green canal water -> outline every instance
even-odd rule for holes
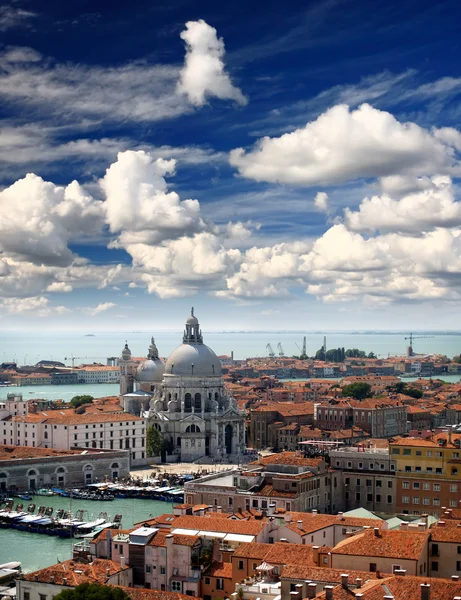
[[[81,540],[75,539],[67,539],[41,534],[24,532],[13,529],[0,529],[0,564],[12,561],[21,561],[23,572],[30,572],[70,558],[72,554],[72,544]],[[71,504],[69,498],[62,498],[58,496],[48,497],[42,497],[36,496],[31,502],[36,503],[36,510],[41,506],[52,506],[55,512],[60,508],[74,512],[80,509],[87,511],[84,515],[84,519],[96,518],[100,512],[106,512],[109,518],[117,514],[123,514],[122,527],[129,528],[136,522],[165,513],[172,513],[173,503],[152,500],[130,499],[117,499],[107,502],[77,500],[73,499]],[[15,498],[15,504],[22,501],[26,507],[30,502]]]

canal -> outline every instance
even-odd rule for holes
[[[44,534],[30,533],[13,529],[0,529],[0,564],[12,561],[21,561],[23,572],[30,572],[71,558],[72,550],[72,544],[79,541],[78,539],[67,539],[50,536]],[[32,502],[36,504],[36,512],[39,506],[52,506],[55,513],[60,507],[73,513],[80,509],[85,510],[84,519],[89,520],[98,516],[100,512],[106,512],[109,518],[113,518],[115,514],[123,514],[122,528],[126,529],[132,527],[134,523],[165,513],[171,513],[175,503],[152,500],[130,499],[116,499],[112,501],[93,501],[79,500],[54,496],[50,497],[36,496],[29,502],[15,498],[15,505],[19,502],[23,503],[25,508]]]

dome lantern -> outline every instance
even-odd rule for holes
[[[191,307],[191,316],[187,319],[185,327],[186,327],[183,338],[183,343],[190,344],[203,344],[203,339],[198,319],[194,314],[194,307]]]

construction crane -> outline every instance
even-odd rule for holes
[[[279,356],[280,357],[284,357],[285,355],[282,346],[280,342],[277,344],[277,348]]]
[[[435,337],[433,336],[414,336],[411,332],[409,336],[404,338],[405,340],[409,340],[410,341],[409,345],[407,349],[407,356],[409,357],[414,356],[413,347],[413,340],[416,339],[425,339]]]
[[[266,350],[268,351],[269,357],[273,358],[275,357],[275,353],[270,343],[269,342],[266,346]]]
[[[89,356],[81,357],[77,357],[71,356],[67,357],[67,356],[63,358],[65,359],[66,361],[70,359],[72,362],[72,367],[73,369],[75,365],[74,364],[75,360],[80,360],[87,359],[96,360],[96,359],[100,360],[101,359],[100,355],[99,357],[87,357]]]
[[[306,360],[307,358],[307,349],[306,336],[304,336],[303,339],[303,343],[302,352],[300,358],[302,360]]]
[[[306,360],[308,358],[307,355],[307,349],[306,336],[304,336],[303,338],[303,342],[302,349],[295,341],[295,343],[297,347],[300,352],[300,356],[298,357],[302,360]]]

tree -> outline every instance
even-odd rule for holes
[[[159,456],[164,448],[164,442],[163,437],[161,433],[157,428],[153,426],[148,426],[146,432],[146,448],[147,456]]]
[[[413,388],[409,387],[411,388],[406,388],[404,392],[406,395],[414,398],[417,399],[421,398],[423,396],[423,392],[420,390],[416,388]]]
[[[75,396],[71,399],[70,404],[73,408],[77,408],[84,404],[91,404],[93,401],[93,396],[89,395],[78,395],[76,396]]]
[[[121,589],[113,586],[109,586],[92,583],[84,583],[72,588],[63,590],[54,597],[55,600],[129,600],[129,596]]]
[[[342,390],[342,397],[352,397],[358,400],[362,400],[372,396],[371,387],[368,383],[359,381],[343,387]]]

